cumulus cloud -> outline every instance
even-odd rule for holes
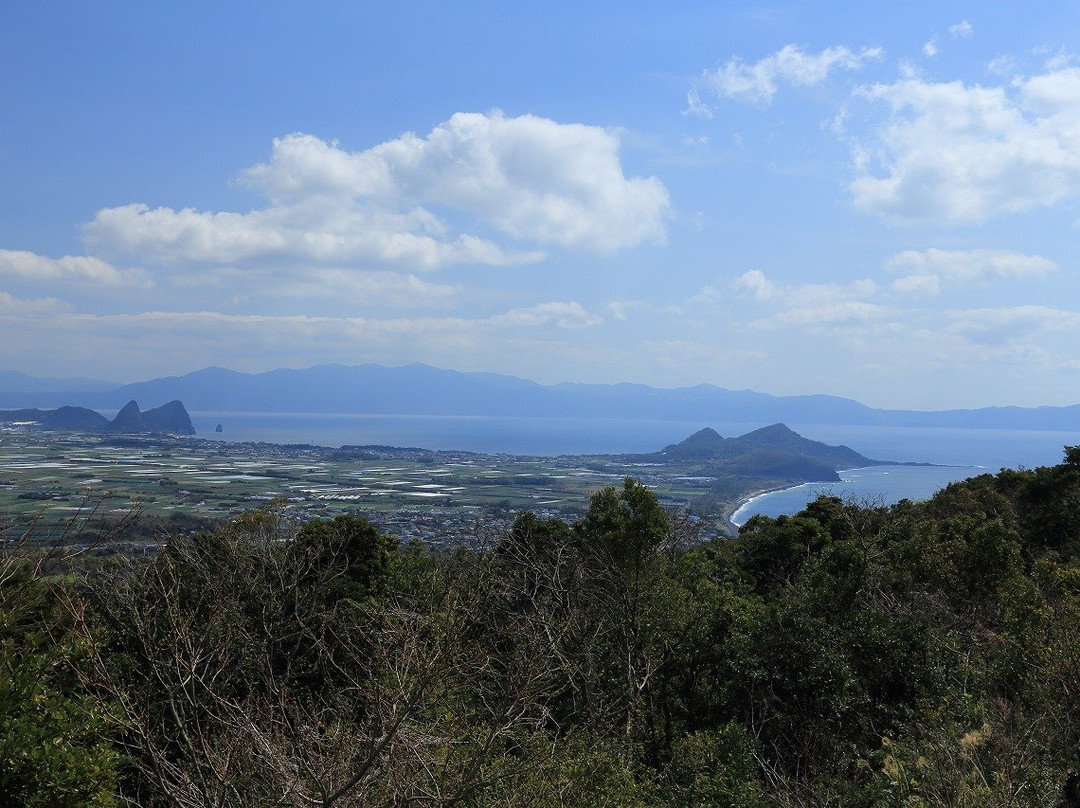
[[[1059,269],[1057,263],[1040,255],[1031,255],[1003,250],[982,249],[966,250],[944,250],[934,248],[921,251],[910,250],[899,253],[886,262],[886,268],[894,272],[908,273],[893,283],[893,290],[913,294],[933,295],[938,292],[942,283],[965,283],[1027,279],[1044,276]]]
[[[779,290],[765,275],[761,270],[751,269],[742,274],[731,285],[732,291],[742,296],[758,300],[768,300],[777,296]]]
[[[949,33],[952,38],[957,39],[966,39],[972,37],[974,30],[972,25],[965,19],[949,27]]]
[[[89,256],[64,256],[58,259],[53,259],[27,251],[0,249],[0,275],[14,276],[36,281],[51,281],[56,280],[77,281],[108,286],[149,286],[149,279],[144,271],[136,269],[118,269],[101,259]]]
[[[862,209],[896,221],[978,223],[997,216],[1053,204],[1080,191],[1080,68],[1067,68],[1012,82],[1008,87],[969,86],[962,82],[932,83],[910,74],[891,84],[878,84],[861,90],[861,96],[888,106],[890,115],[871,144],[857,144],[859,174],[850,187],[855,203]]]
[[[275,140],[270,160],[242,172],[241,181],[265,194],[270,206],[246,213],[196,211],[134,204],[101,210],[83,229],[88,244],[105,254],[137,255],[159,261],[191,261],[224,264],[250,261],[297,260],[354,264],[368,261],[426,270],[456,263],[500,265],[538,261],[543,255],[536,247],[607,253],[664,238],[670,198],[658,178],[626,177],[620,163],[618,134],[598,127],[558,122],[530,115],[512,118],[498,113],[458,113],[423,137],[411,133],[362,151],[353,152],[309,134],[297,133]]]
[[[708,87],[721,97],[757,104],[768,104],[778,91],[780,83],[797,86],[808,86],[822,82],[835,70],[858,71],[869,60],[880,60],[885,52],[880,48],[864,48],[856,52],[844,46],[830,47],[816,53],[808,53],[796,45],[790,44],[751,65],[735,57],[716,69],[703,71],[703,78]]]
[[[932,38],[925,43],[924,44],[922,49],[925,56],[931,58],[935,56],[939,53],[939,49],[936,40]]]
[[[729,288],[732,293],[743,298],[772,305],[775,309],[773,314],[753,321],[749,324],[756,329],[797,328],[818,331],[865,324],[882,319],[890,314],[892,310],[869,300],[878,294],[877,284],[869,279],[859,279],[847,284],[822,284],[816,283],[785,285],[773,283],[761,270],[754,269],[744,273],[731,283]],[[705,294],[717,295],[716,290],[706,289]]]

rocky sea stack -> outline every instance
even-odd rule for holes
[[[51,410],[29,409],[0,411],[0,422],[29,424],[42,429],[63,431],[106,432],[116,434],[131,434],[158,433],[180,435],[192,435],[196,433],[188,413],[182,402],[175,400],[156,408],[141,412],[136,401],[130,400],[117,414],[111,422],[96,411],[80,407],[66,406]]]

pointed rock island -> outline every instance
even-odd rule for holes
[[[65,406],[50,411],[34,408],[0,411],[0,423],[21,424],[41,429],[57,431],[103,432],[114,434],[157,434],[192,435],[196,433],[188,413],[182,402],[175,400],[156,408],[142,412],[136,401],[130,400],[111,421],[96,411],[81,407]]]

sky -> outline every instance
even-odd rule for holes
[[[880,407],[922,409],[1080,404],[1080,2],[805,2],[799,3],[401,0],[397,2],[101,2],[0,3],[0,370],[126,382],[220,366],[248,372],[331,363],[427,364],[457,370],[511,374],[543,382],[634,382],[669,388],[704,383],[781,395],[825,393]]]

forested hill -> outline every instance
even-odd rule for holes
[[[799,423],[902,426],[1080,430],[1080,406],[1032,408],[1008,407],[930,412],[875,409],[849,399],[825,395],[778,397],[747,390],[730,390],[710,385],[666,389],[637,384],[539,384],[525,379],[490,373],[465,373],[416,364],[393,368],[370,364],[357,366],[323,365],[299,370],[280,369],[254,375],[221,368],[208,368],[188,374],[125,385],[104,393],[81,390],[58,392],[43,385],[42,392],[31,392],[25,378],[8,381],[0,374],[0,407],[51,407],[73,403],[92,408],[119,408],[130,400],[183,400],[193,411],[297,412],[613,418],[698,421],[709,423]]]
[[[866,457],[846,446],[833,446],[805,438],[783,424],[774,424],[737,437],[725,438],[711,428],[704,428],[677,444],[667,446],[659,454],[661,458],[682,460],[693,459],[732,459],[750,454],[764,452],[785,453],[818,461],[828,465],[837,470],[872,465],[880,465],[884,463]]]
[[[726,480],[742,478],[752,490],[755,484],[773,486],[812,482],[831,482],[839,480],[838,470],[873,465],[885,465],[887,461],[874,461],[845,446],[832,446],[802,437],[784,424],[774,424],[737,437],[725,438],[711,428],[703,428],[677,444],[673,444],[656,453],[630,456],[638,461],[678,466],[683,473]]]
[[[298,525],[281,504],[238,516],[218,531],[170,537],[156,554],[127,559],[35,546],[33,530],[0,546],[0,760],[6,805],[221,805],[623,807],[930,806],[1076,807],[1080,788],[1080,447],[1071,447],[1062,465],[982,476],[950,485],[927,502],[868,508],[823,496],[794,517],[753,517],[733,540],[696,541],[694,521],[665,511],[648,488],[634,480],[595,492],[583,517],[572,523],[521,512],[511,527],[467,551],[442,553],[415,542],[402,546],[353,514]]]

